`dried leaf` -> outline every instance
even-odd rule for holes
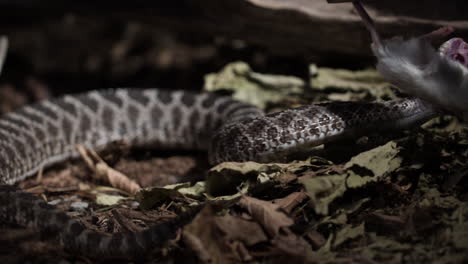
[[[464,223],[459,223],[454,225],[453,227],[452,236],[452,240],[456,248],[464,250],[468,250],[468,222],[462,222]]]
[[[324,176],[309,178],[301,179],[300,181],[304,186],[310,199],[310,203],[311,203],[314,209],[317,214],[325,215],[329,215],[329,204],[335,200],[343,195],[347,189],[346,184],[346,175],[331,175],[329,176]]]
[[[364,227],[364,223],[361,223],[361,224],[355,227],[350,226],[352,225],[347,225],[340,230],[340,231],[335,234],[335,238],[333,242],[333,248],[336,248],[344,243],[348,241],[364,235],[365,231]]]
[[[397,241],[381,236],[370,235],[372,238],[373,242],[360,249],[361,256],[367,259],[377,259],[384,260],[389,263],[401,263],[402,261],[403,254],[408,255],[408,252],[415,252],[416,250],[415,246],[408,243],[401,243]]]
[[[406,223],[406,219],[404,217],[396,215],[397,216],[390,215],[386,215],[381,213],[375,212],[373,212],[367,216],[365,220],[367,225],[367,226],[371,226],[370,228],[374,227],[379,230],[384,230],[389,233],[392,232],[397,232],[402,231]]]
[[[290,218],[283,212],[279,211],[280,207],[279,206],[268,201],[265,201],[254,198],[253,197],[243,196],[239,202],[240,206],[248,210],[248,211],[256,221],[260,223],[271,237],[274,237],[278,235],[281,228],[290,226],[294,224],[294,221]]]
[[[145,210],[148,210],[152,208],[157,204],[161,203],[165,201],[170,201],[176,198],[181,198],[184,196],[176,190],[172,189],[167,189],[163,187],[153,187],[149,188],[140,189],[135,195],[135,199],[140,203],[140,207]]]
[[[176,190],[181,194],[193,197],[203,197],[205,192],[206,192],[205,187],[205,182],[200,181],[192,185],[192,184],[188,182],[184,183],[180,183],[169,185],[164,186],[165,189],[171,189]]]
[[[377,99],[388,98],[395,98],[395,95],[391,89],[391,85],[374,69],[370,69],[359,71],[353,71],[341,69],[334,69],[321,67],[316,70],[315,74],[311,74],[312,78],[311,82],[316,90],[328,91],[328,100],[351,101],[361,100],[369,97],[369,95]]]
[[[310,240],[313,247],[316,248],[321,248],[326,242],[326,240],[322,234],[316,231],[313,230],[306,233],[306,237]]]
[[[345,169],[351,169],[357,174],[361,176],[371,176],[380,179],[384,176],[400,167],[402,160],[402,158],[398,156],[400,150],[397,145],[395,141],[391,141],[386,144],[375,148],[365,152],[363,152],[353,157],[350,161],[345,164]],[[360,186],[359,184],[356,186]]]
[[[372,182],[375,182],[379,180],[375,177],[358,175],[353,171],[349,170],[347,171],[346,186],[349,188],[357,188],[362,187]]]
[[[436,207],[450,209],[454,209],[460,205],[461,201],[456,198],[457,197],[451,196],[446,196],[440,193],[440,191],[435,188],[431,188],[426,191],[426,192],[423,199],[419,202],[419,206],[422,207],[429,207],[434,206]]]
[[[82,145],[75,145],[82,158],[90,169],[93,171],[97,179],[107,182],[113,187],[123,190],[131,194],[133,194],[142,188],[136,182],[120,172],[115,170],[110,167],[99,157],[97,153],[92,150],[88,149]]]
[[[279,252],[279,258],[286,257],[290,261],[296,263],[320,263],[317,258],[315,253],[312,250],[310,246],[302,237],[298,236],[289,230],[289,229],[285,229],[285,232],[273,238],[271,242],[273,246],[275,246],[274,250]],[[285,263],[283,261],[279,263]]]
[[[226,240],[236,240],[241,241],[248,246],[252,246],[258,243],[269,241],[262,228],[257,222],[251,221],[238,217],[227,215],[226,216],[218,217],[216,219],[216,224],[219,229],[223,231],[226,236]]]
[[[285,182],[285,179],[291,179],[290,173],[294,173],[309,168],[316,168],[324,165],[314,165],[315,159],[312,158],[304,161],[294,161],[290,163],[271,163],[265,164],[253,162],[224,162],[212,168],[208,173],[206,180],[206,189],[208,193],[215,195],[231,194],[236,192],[240,184],[249,180],[252,182],[264,184],[271,181]],[[289,175],[283,177],[284,173]]]
[[[270,75],[257,73],[252,71],[248,64],[241,62],[234,62],[227,65],[218,73],[214,73],[206,75],[204,88],[206,91],[227,90],[234,92],[233,97],[238,100],[250,103],[264,109],[267,104],[280,102],[293,94],[297,95],[302,94],[306,86],[304,82],[299,78],[290,76]]]
[[[308,198],[307,194],[303,192],[294,192],[283,198],[277,199],[274,200],[275,205],[276,204],[286,212],[289,213],[299,204],[303,202],[304,200]]]
[[[197,236],[193,234],[189,231],[184,231],[183,238],[185,244],[195,252],[202,263],[221,263],[219,262],[215,262],[215,261],[212,256],[212,253],[208,251],[209,250],[205,248],[205,245]],[[191,227],[187,227],[185,230],[189,229]]]
[[[359,154],[355,156],[348,162],[344,166],[345,171],[339,174],[316,177],[308,178],[301,178],[300,181],[304,186],[311,200],[311,202],[317,214],[328,215],[329,205],[338,198],[343,196],[348,188],[356,188],[365,186],[370,182],[374,182],[380,179],[399,168],[403,159],[398,156],[399,151],[395,142],[391,141],[384,145]]]
[[[96,202],[98,205],[107,206],[112,206],[118,204],[120,200],[126,199],[125,197],[117,195],[112,195],[101,193],[97,193],[96,196]]]
[[[211,207],[205,207],[195,218],[192,222],[185,227],[183,231],[183,239],[188,246],[194,251],[203,262],[208,263],[237,263],[242,260],[235,249],[232,248],[230,243],[226,238],[223,232],[220,232],[216,223],[217,219],[213,210]]]

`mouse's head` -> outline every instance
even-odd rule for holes
[[[452,38],[440,46],[439,50],[440,54],[447,57],[459,62],[465,66],[466,67],[468,67],[468,43],[466,43],[463,39],[459,38]]]

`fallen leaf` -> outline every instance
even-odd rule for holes
[[[459,206],[461,202],[460,200],[453,196],[446,196],[440,193],[440,191],[435,188],[429,188],[424,194],[423,199],[419,202],[419,206],[422,207],[429,207],[433,206],[441,208],[449,209],[453,209]]]
[[[237,162],[225,162],[216,166],[209,170],[206,179],[206,189],[209,193],[213,195],[217,195],[232,194],[236,192],[239,185],[243,182],[249,179],[255,179],[259,173],[263,171],[264,165],[259,163],[253,162],[245,162],[241,163]],[[270,172],[277,172],[281,171],[281,167],[273,166],[271,167],[264,167],[270,169]]]
[[[118,202],[124,199],[126,199],[125,197],[117,195],[112,195],[101,193],[97,193],[96,196],[96,204],[104,206],[112,206],[118,204]]]
[[[336,248],[344,243],[348,241],[364,235],[365,234],[364,223],[362,223],[354,228],[352,225],[347,225],[345,226],[339,231],[335,234],[335,239],[334,239],[332,247]]]
[[[346,175],[330,175],[328,176],[323,176],[301,179],[300,181],[304,186],[308,195],[310,198],[310,202],[314,209],[317,214],[325,215],[329,215],[329,205],[336,199],[340,197],[345,193],[347,189],[346,184]]]
[[[279,211],[280,207],[279,206],[268,201],[265,201],[254,198],[253,197],[243,196],[239,202],[239,205],[247,210],[256,221],[260,223],[271,237],[276,237],[279,233],[281,228],[290,226],[294,224],[294,221],[290,218],[283,212]]]
[[[76,145],[76,149],[77,149],[80,155],[87,165],[94,173],[97,179],[107,182],[113,187],[123,190],[131,194],[133,194],[142,188],[136,182],[120,172],[110,167],[101,159],[97,153],[92,150],[87,148],[82,145]]]
[[[464,223],[459,223],[454,225],[453,227],[452,236],[452,240],[454,244],[455,247],[459,249],[468,250],[468,222],[462,222]]]
[[[294,192],[283,198],[277,199],[276,198],[273,202],[286,212],[289,213],[299,204],[303,202],[304,200],[308,198],[307,194],[303,192]]]
[[[169,185],[164,186],[163,188],[176,190],[180,193],[187,196],[196,197],[200,198],[203,197],[205,192],[206,192],[205,183],[204,181],[199,181],[192,185],[192,184],[188,182],[186,183],[181,183]]]
[[[214,167],[208,172],[206,180],[206,188],[207,192],[213,195],[219,195],[232,194],[236,192],[240,184],[247,182],[261,184],[265,184],[272,181],[276,181],[283,184],[296,179],[290,173],[296,173],[304,170],[308,168],[319,168],[330,165],[329,164],[323,165],[324,164],[316,165],[313,162],[318,162],[323,163],[323,160],[319,160],[312,158],[302,161],[294,161],[290,163],[267,163],[267,164],[252,162],[224,162]]]
[[[208,91],[225,90],[234,91],[232,97],[241,101],[250,103],[264,109],[267,104],[280,102],[289,97],[296,95],[303,94],[304,90],[306,86],[303,80],[297,77],[276,75],[262,74],[252,71],[249,65],[244,62],[234,62],[227,65],[218,73],[214,73],[205,75],[205,79],[204,90]]]
[[[214,211],[211,207],[207,206],[201,210],[191,223],[184,227],[183,234],[183,239],[188,246],[196,253],[200,260],[206,263],[239,263],[242,259],[226,238],[225,234],[218,228],[217,221]]]
[[[310,246],[302,237],[298,236],[292,232],[288,229],[286,229],[285,232],[273,238],[271,242],[274,247],[273,251],[277,251],[278,258],[283,259],[283,258],[294,263],[320,263],[317,258],[315,253],[312,250]],[[284,264],[284,261],[279,262]]]
[[[398,232],[404,229],[406,223],[406,219],[404,217],[396,215],[386,215],[378,212],[374,212],[366,216],[365,220],[367,228],[380,234],[391,233]]]
[[[380,179],[384,176],[394,171],[401,166],[402,158],[398,156],[400,150],[398,147],[396,142],[390,141],[384,145],[374,148],[368,151],[363,152],[353,157],[350,161],[345,164],[344,168],[353,170],[357,175],[362,176],[371,176]],[[365,170],[358,170],[363,169]]]
[[[311,241],[312,246],[316,249],[321,248],[326,242],[326,240],[322,234],[316,231],[312,230],[308,232],[304,235]]]
[[[369,69],[357,71],[353,71],[342,69],[333,69],[324,67],[320,67],[315,70],[315,74],[311,74],[312,77],[311,82],[315,90],[322,91],[328,91],[328,100],[350,101],[354,101],[366,99],[370,95],[378,100],[384,98],[394,98],[396,97],[394,93],[391,89],[391,85],[374,69]]]
[[[261,226],[257,222],[248,220],[242,218],[229,215],[225,215],[227,216],[216,217],[216,224],[219,229],[222,230],[225,235],[227,240],[237,240],[243,242],[247,246],[252,246],[258,243],[269,241]]]
[[[184,196],[176,190],[172,189],[167,189],[163,187],[152,187],[148,188],[140,189],[135,195],[135,199],[140,203],[140,207],[144,210],[148,210],[152,208],[156,205],[165,201],[171,201],[177,198],[181,198]]]
[[[329,215],[329,205],[338,198],[344,195],[348,188],[357,188],[365,186],[369,183],[377,181],[399,168],[403,159],[398,156],[399,150],[395,142],[391,141],[384,145],[359,154],[355,156],[348,162],[344,166],[344,172],[332,175],[301,178],[300,181],[304,186],[316,213],[323,215]]]
[[[369,233],[372,242],[360,249],[360,253],[362,257],[373,260],[377,259],[384,260],[388,263],[401,263],[404,255],[408,256],[410,252],[414,252],[418,250],[414,247],[416,246],[409,243],[401,243],[395,240],[390,239],[384,236],[377,236]]]

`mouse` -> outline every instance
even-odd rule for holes
[[[377,60],[376,70],[388,81],[406,93],[420,98],[460,118],[465,122],[468,122],[468,45],[462,38],[452,38],[442,44],[438,50],[431,44],[438,40],[442,40],[454,32],[454,28],[448,26],[440,28],[422,36],[405,39],[399,36],[388,39],[381,39],[376,29],[374,22],[365,9],[360,1],[353,1],[353,5],[371,36],[372,41],[371,48]]]

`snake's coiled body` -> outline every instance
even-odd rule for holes
[[[0,183],[14,183],[36,172],[43,166],[76,156],[75,144],[82,144],[96,150],[114,141],[123,141],[132,146],[145,146],[162,149],[174,149],[207,150],[213,133],[224,123],[229,122],[236,123],[240,120],[261,114],[260,110],[248,104],[236,101],[227,96],[218,96],[208,93],[197,93],[178,91],[173,92],[155,89],[113,89],[66,96],[23,107],[17,111],[4,115],[0,120]]]
[[[155,89],[114,89],[67,96],[24,107],[0,118],[0,220],[57,232],[65,247],[87,255],[96,256],[131,258],[141,256],[141,253],[167,240],[180,224],[185,223],[194,212],[186,214],[174,221],[151,228],[143,232],[111,235],[86,230],[78,221],[71,219],[64,213],[29,194],[20,191],[11,185],[38,171],[49,164],[76,156],[75,145],[79,143],[91,148],[98,149],[114,141],[122,140],[134,146],[152,146],[156,148],[173,148],[209,150],[209,159],[213,164],[225,161],[244,161],[249,160],[262,161],[281,160],[285,155],[336,139],[370,134],[383,130],[407,128],[422,123],[437,114],[429,104],[417,99],[407,99],[378,103],[333,103],[318,105],[311,105],[263,116],[262,111],[251,105],[236,101],[229,97],[207,93],[173,92]]]

